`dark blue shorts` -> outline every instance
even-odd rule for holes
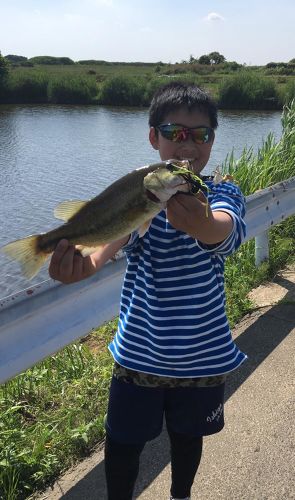
[[[113,440],[123,443],[144,443],[157,437],[162,431],[164,414],[167,427],[175,432],[197,437],[218,433],[224,426],[224,384],[212,387],[187,387],[165,388],[145,387],[123,381],[113,377],[111,384],[108,411],[106,421],[106,431]]]

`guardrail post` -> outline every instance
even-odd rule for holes
[[[257,268],[262,262],[263,262],[269,259],[269,235],[268,231],[265,231],[255,237],[255,264]]]

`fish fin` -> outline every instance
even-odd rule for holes
[[[92,247],[81,245],[75,245],[75,247],[81,254],[84,257],[88,256],[97,251],[100,249],[102,249],[105,245],[94,246]]]
[[[48,254],[40,251],[38,245],[38,235],[33,235],[22,239],[14,241],[0,248],[0,251],[4,253],[9,257],[19,262],[20,263],[23,275],[29,279],[33,278],[39,271],[43,264],[46,260],[48,258]]]
[[[139,237],[143,237],[144,235],[148,230],[150,226],[152,219],[149,219],[143,223],[138,229],[138,231]]]
[[[64,221],[67,222],[82,208],[88,203],[88,201],[78,200],[75,200],[71,201],[64,201],[57,205],[54,210],[54,215],[55,217]]]

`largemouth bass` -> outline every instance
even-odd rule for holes
[[[159,213],[165,207],[168,200],[179,191],[189,192],[191,188],[190,182],[198,184],[198,178],[189,171],[189,162],[185,160],[179,161],[169,160],[137,169],[117,180],[92,200],[84,201],[65,201],[58,205],[54,211],[55,217],[64,221],[65,223],[49,232],[27,236],[26,238],[14,241],[0,248],[0,250],[20,263],[23,274],[29,279],[35,276],[61,239],[66,239],[78,249],[83,256],[91,254],[101,246],[123,237],[138,229],[141,237],[149,227],[151,219]]]

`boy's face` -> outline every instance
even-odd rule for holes
[[[191,160],[190,164],[192,169],[196,174],[200,173],[207,163],[209,159],[214,139],[210,142],[202,144],[195,143],[189,134],[185,141],[178,142],[174,142],[163,137],[160,131],[156,131],[154,127],[150,127],[149,139],[153,148],[159,151],[160,157],[163,161],[171,159],[176,159],[180,160],[187,159]],[[170,113],[166,116],[164,121],[159,125],[171,123],[180,125],[189,128],[201,126],[210,126],[210,120],[208,115],[197,110],[189,111],[185,107]]]

